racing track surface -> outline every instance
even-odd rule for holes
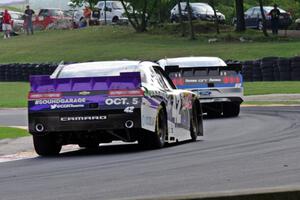
[[[300,185],[300,107],[264,108],[243,108],[240,118],[224,119],[213,119],[205,120],[205,130],[206,138],[200,141],[171,146],[160,150],[144,151],[139,151],[135,145],[124,145],[100,147],[96,152],[88,152],[84,150],[80,150],[63,154],[55,158],[36,158],[4,163],[0,163],[0,199],[10,200],[55,199],[110,199],[131,198],[162,195],[171,195],[202,192],[207,192],[278,186]]]

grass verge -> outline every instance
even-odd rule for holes
[[[20,129],[16,128],[4,127],[0,127],[0,139],[15,138],[29,136],[29,134],[27,130]]]
[[[5,108],[11,108],[26,107],[27,105],[27,94],[29,90],[29,85],[28,83],[18,82],[0,82],[0,89],[1,93],[0,98],[0,107]]]
[[[261,58],[267,56],[272,56],[291,57],[299,54],[300,40],[294,39],[285,41],[258,41],[265,40],[262,34],[253,33],[253,31],[245,34],[245,38],[255,35],[257,41],[247,42],[240,42],[235,40],[240,36],[234,33],[222,33],[220,37],[222,41],[210,44],[208,42],[208,37],[216,37],[216,34],[203,34],[198,36],[197,40],[192,41],[187,38],[182,38],[177,35],[167,34],[157,34],[145,33],[141,34],[135,33],[130,27],[108,26],[98,26],[83,29],[73,30],[55,30],[38,32],[32,36],[21,35],[8,40],[0,40],[0,44],[1,48],[6,50],[1,52],[0,57],[1,63],[30,62],[51,62],[70,61],[79,62],[93,60],[113,60],[126,59],[149,60],[156,60],[167,57],[192,56],[217,56],[226,59],[234,59],[238,60],[255,59]]]
[[[300,94],[300,81],[284,81],[282,82],[246,82],[244,85],[245,91],[245,95],[255,95],[274,94]]]
[[[295,105],[300,106],[300,100],[298,101],[251,101],[243,102],[242,106],[269,106],[273,105],[278,106],[290,106]]]

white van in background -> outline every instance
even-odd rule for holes
[[[128,19],[126,15],[125,10],[121,2],[119,1],[106,1],[106,9],[105,6],[105,1],[100,1],[96,4],[95,8],[97,8],[99,9],[100,15],[99,19],[98,19],[93,16],[95,16],[93,13],[91,19],[92,21],[99,20],[100,23],[103,23],[105,20],[105,14],[106,16],[106,22],[109,23],[114,23],[123,24],[128,23]]]

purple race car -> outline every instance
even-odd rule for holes
[[[184,90],[178,90],[162,69],[157,64],[150,62],[128,61],[113,61],[109,62],[93,62],[59,66],[51,76],[34,76],[30,77],[31,89],[28,97],[29,131],[33,136],[34,147],[38,154],[44,156],[59,154],[62,145],[71,144],[77,144],[81,147],[90,148],[98,147],[100,143],[109,143],[115,140],[120,140],[126,142],[132,142],[137,141],[142,147],[153,148],[160,148],[169,143],[190,139],[196,140],[197,136],[203,136],[202,111],[198,97],[192,92]]]

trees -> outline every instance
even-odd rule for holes
[[[97,4],[98,0],[72,0],[70,1],[76,5],[82,6],[83,5],[86,3],[88,3],[88,4],[90,8],[95,8],[93,7]]]
[[[195,40],[196,39],[195,35],[194,28],[192,20],[192,9],[190,5],[190,0],[187,0],[186,3],[186,5],[188,13],[189,26],[190,34],[190,38],[191,40]]]
[[[143,32],[147,31],[147,28],[149,20],[155,12],[158,4],[160,0],[121,0],[121,2],[124,8],[130,24],[131,24],[134,29],[138,32]]]
[[[244,10],[244,1],[242,0],[235,0],[236,12],[236,31],[241,32],[245,31],[245,27]]]
[[[267,38],[269,36],[267,32],[266,25],[266,19],[263,7],[263,3],[262,0],[259,0],[259,4],[262,17],[262,27],[263,33]]]

